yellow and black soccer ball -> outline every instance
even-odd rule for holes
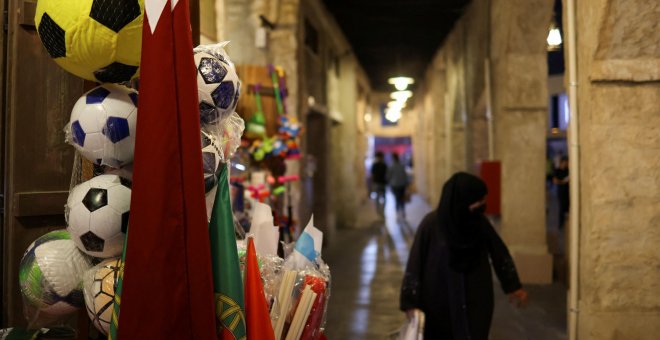
[[[144,0],[38,0],[35,18],[35,22],[40,39],[50,56],[64,69],[84,79],[104,83],[116,83],[130,80],[138,76],[141,51]]]

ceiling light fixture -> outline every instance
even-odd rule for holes
[[[393,123],[394,123],[398,122],[402,115],[401,112],[401,110],[393,108],[389,108],[386,112],[385,118],[389,121]]]
[[[388,83],[394,85],[395,87],[398,91],[402,91],[406,90],[408,86],[414,84],[414,80],[413,78],[400,76],[401,77],[393,77],[388,79]]]
[[[399,102],[404,102],[411,97],[412,97],[413,93],[410,91],[396,91],[398,92],[394,92],[391,94],[391,98]]]
[[[554,51],[559,49],[563,41],[562,40],[561,34],[559,29],[555,23],[553,23],[550,27],[548,35],[546,41],[547,39],[548,49],[550,51]]]
[[[406,107],[406,102],[404,101],[389,101],[387,105],[388,108],[398,109],[400,110]]]

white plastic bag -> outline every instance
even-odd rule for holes
[[[413,315],[395,334],[397,340],[423,340],[425,317],[424,313],[421,310],[415,309]]]

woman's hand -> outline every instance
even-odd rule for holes
[[[509,302],[513,304],[515,302],[518,308],[527,306],[528,298],[528,293],[522,288],[521,288],[509,294],[508,293],[509,301]]]
[[[415,311],[420,309],[418,309],[412,308],[414,309],[410,309],[406,310],[406,315],[409,320],[413,318],[414,314]]]

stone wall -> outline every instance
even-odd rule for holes
[[[548,108],[546,44],[547,25],[538,23],[550,22],[553,0],[474,0],[440,48],[428,70],[423,85],[423,100],[416,103],[425,122],[418,124],[427,138],[417,138],[414,151],[430,156],[415,168],[424,195],[431,203],[438,200],[442,184],[452,174],[458,171],[476,172],[481,161],[489,158],[489,146],[495,149],[494,157],[502,162],[502,234],[517,262],[522,279],[526,282],[546,283],[551,281],[552,259],[547,252],[545,216],[545,146]],[[490,65],[491,72],[492,114],[489,119],[486,90],[486,62]],[[493,145],[489,145],[488,124],[494,124]],[[428,122],[433,122],[433,127],[428,127]]]
[[[660,331],[660,226],[660,104],[660,3],[652,0],[594,0],[586,2],[577,1],[577,26],[579,137],[581,167],[580,178],[580,250],[578,339],[656,339]]]

